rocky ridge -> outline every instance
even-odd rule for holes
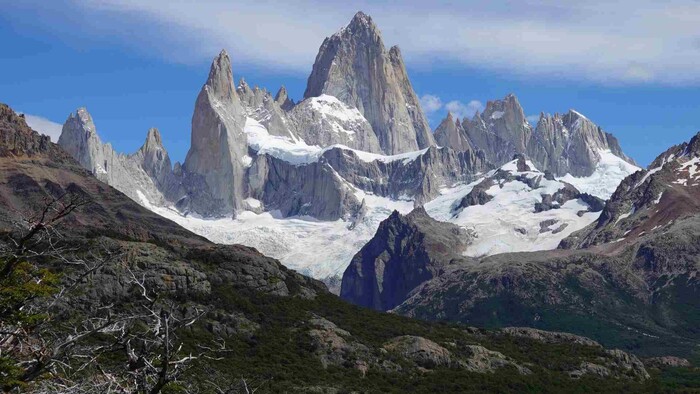
[[[622,182],[605,206],[601,215],[595,223],[562,241],[561,248],[581,248],[606,244],[605,248],[614,249],[623,248],[641,238],[647,238],[655,233],[663,233],[677,221],[687,217],[696,215],[700,210],[698,199],[700,191],[700,132],[689,141],[671,148],[655,159],[646,170],[641,170],[631,175]]]
[[[434,277],[456,256],[467,247],[471,236],[463,229],[454,225],[438,222],[430,217],[421,206],[404,217],[395,210],[389,218],[381,223],[374,238],[355,255],[344,275],[341,287],[341,297],[355,304],[379,310],[390,310],[404,301],[410,291],[421,283]]]
[[[592,175],[601,161],[601,152],[608,152],[631,165],[635,162],[623,153],[616,138],[612,134],[604,132],[601,128],[584,116],[573,110],[565,114],[557,114],[551,115],[542,113],[536,127],[531,126],[525,116],[523,109],[515,95],[510,94],[501,100],[488,101],[483,113],[477,112],[472,119],[454,120],[450,113],[435,131],[435,137],[440,146],[447,146],[456,150],[469,149],[482,150],[487,160],[497,166],[501,165],[508,161],[516,154],[524,154],[541,170],[548,171],[557,176],[571,175],[575,177],[586,177]]]

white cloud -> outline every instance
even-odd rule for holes
[[[441,109],[443,105],[441,99],[437,96],[429,94],[426,94],[422,96],[421,95],[420,100],[421,106],[425,114],[429,115],[436,112]]]
[[[57,123],[40,116],[33,115],[24,113],[24,114],[27,125],[41,134],[48,135],[53,142],[57,142],[60,135],[62,131],[62,124]]]
[[[90,27],[113,36],[121,35],[129,45],[154,48],[162,55],[176,61],[209,60],[224,46],[232,55],[235,63],[308,74],[322,40],[347,22],[359,8],[371,15],[382,31],[386,45],[398,44],[411,67],[431,67],[435,65],[460,65],[519,75],[533,75],[549,78],[577,79],[609,84],[700,84],[700,52],[697,27],[700,23],[700,2],[689,0],[672,0],[661,2],[649,0],[626,0],[615,2],[596,0],[584,2],[572,0],[506,1],[425,2],[416,0],[396,3],[389,0],[349,2],[312,0],[286,1],[246,1],[202,0],[194,2],[163,0],[73,0],[88,17]],[[148,34],[132,35],[140,27],[149,29]],[[135,29],[123,29],[123,23],[138,23]]]
[[[461,119],[470,118],[478,111],[483,111],[484,107],[480,101],[476,100],[472,100],[466,104],[460,101],[454,100],[456,101],[451,101],[446,104],[445,108],[452,113],[456,117]]]
[[[527,116],[526,115],[526,120],[532,125],[534,126],[539,122],[540,116],[539,114],[535,114]]]

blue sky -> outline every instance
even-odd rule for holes
[[[401,1],[347,2],[304,0],[294,2],[246,1],[85,0],[21,1],[0,0],[0,94],[0,100],[29,115],[36,125],[55,133],[70,112],[83,105],[90,110],[102,139],[111,142],[119,152],[133,152],[142,144],[149,126],[159,128],[173,160],[182,160],[189,146],[191,117],[195,98],[206,77],[211,59],[224,47],[232,57],[235,79],[244,76],[248,83],[275,91],[284,83],[294,99],[301,97],[316,53],[323,39],[347,23],[358,9],[371,15],[382,31],[386,45],[400,45],[416,92],[423,97],[434,127],[449,109],[466,116],[489,101],[515,92],[528,115],[563,112],[573,107],[619,138],[626,153],[645,165],[668,146],[686,140],[700,130],[700,32],[700,3],[693,1],[648,2],[644,1],[590,2],[549,1],[485,2],[425,2]]]

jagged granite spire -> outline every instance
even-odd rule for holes
[[[172,165],[168,153],[163,145],[161,135],[157,128],[151,128],[148,132],[146,140],[142,146],[134,156],[138,158],[144,171],[152,178],[159,190],[163,191],[172,186],[173,178]]]
[[[288,93],[285,86],[283,84],[278,91],[275,97],[275,101],[283,110],[288,111],[294,106],[294,102],[288,97]]]
[[[396,46],[387,51],[385,47],[379,30],[370,17],[359,11],[348,25],[330,37],[325,39],[319,50],[304,94],[304,98],[315,97],[324,94],[334,96],[351,107],[356,107],[369,122],[385,153],[394,154],[417,150],[433,144],[432,134],[407,75],[400,52]]]
[[[162,144],[161,136],[156,129],[149,130],[145,143],[136,153],[130,155],[118,154],[109,143],[103,143],[99,136],[91,115],[86,108],[79,108],[76,112],[71,113],[64,124],[58,144],[86,169],[93,173],[96,178],[118,189],[140,204],[144,204],[144,198],[150,204],[161,204],[165,200],[164,191],[171,186],[172,172],[170,160],[166,151]]]
[[[612,134],[604,132],[601,128],[584,116],[572,109],[567,114],[541,115],[528,146],[527,152],[529,156],[538,167],[558,175],[569,173],[575,176],[588,176],[592,174],[600,160],[600,151],[609,151],[616,156],[631,164],[636,163],[624,154],[617,140]]]
[[[244,131],[246,113],[234,87],[230,59],[226,51],[222,50],[212,63],[208,78],[196,101],[192,121],[191,145],[183,167],[186,172],[199,174],[204,177],[208,190],[211,195],[221,199],[223,211],[234,211],[243,205],[245,161],[247,156],[247,141]]]
[[[81,107],[69,115],[63,126],[61,134],[57,143],[79,162],[82,166],[90,171],[94,174],[101,174],[105,172],[106,161],[101,160],[102,142],[96,132],[96,129],[92,117],[85,107]]]
[[[210,68],[209,75],[205,85],[208,86],[211,94],[218,99],[223,100],[232,100],[236,95],[233,83],[233,78],[230,58],[225,50],[222,50],[217,57],[215,57]],[[242,79],[240,83],[244,83]]]
[[[525,153],[527,144],[532,133],[531,127],[526,123],[524,112],[515,95],[510,94],[501,100],[488,101],[483,113],[476,112],[472,120],[462,122],[462,126],[472,147],[483,150],[488,160],[497,165],[503,164],[511,160],[515,153]]]
[[[442,147],[448,147],[460,152],[463,151],[471,150],[472,148],[461,127],[459,120],[455,121],[450,111],[446,117],[435,130],[434,136],[437,144]]]

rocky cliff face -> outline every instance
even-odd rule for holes
[[[373,160],[367,158],[361,153],[337,148],[324,152],[323,157],[342,179],[362,190],[381,196],[387,196],[395,199],[404,198],[412,198],[419,205],[432,199],[439,195],[441,186],[473,181],[476,175],[489,170],[491,166],[480,153],[470,151],[458,152],[448,148],[438,148],[433,146],[422,151],[409,154],[377,158]]]
[[[25,121],[24,116],[16,113],[6,104],[0,103],[0,157],[13,157],[20,156],[32,157],[36,155],[47,154],[53,156],[57,162],[71,160],[69,155],[67,154],[55,144],[51,143],[50,137],[41,135],[30,128]]]
[[[432,134],[406,73],[405,67],[400,52],[396,46],[386,50],[379,30],[370,17],[359,11],[349,24],[338,32],[324,41],[317,56],[304,94],[305,98],[316,97],[325,94],[336,97],[347,105],[357,108],[370,123],[382,149],[387,154],[395,154],[413,151],[430,146],[433,142]]]
[[[421,206],[405,216],[395,211],[386,220],[381,223],[373,239],[356,254],[343,276],[341,290],[341,298],[359,305],[379,310],[390,310],[402,303],[416,286],[436,276],[456,257],[464,250],[469,242],[470,237],[466,231],[455,225],[437,221],[431,218]]]
[[[221,210],[233,212],[242,208],[245,191],[245,171],[248,149],[244,129],[246,118],[246,112],[234,88],[230,57],[224,50],[213,61],[209,76],[196,101],[192,122],[191,146],[182,169],[190,173],[199,174],[203,177],[212,195],[219,197],[224,205]]]
[[[450,112],[435,130],[434,135],[437,145],[444,147],[449,147],[458,151],[463,151],[472,150],[472,147],[467,137],[462,129],[461,123],[453,118],[452,114]]]
[[[301,166],[297,166],[268,155],[258,155],[251,166],[249,173],[249,188],[251,197],[262,202],[266,210],[278,210],[285,216],[305,215],[324,220],[349,219],[359,212],[361,203],[355,196],[352,189],[338,176],[334,169],[324,161],[320,161]]]
[[[593,173],[597,164],[600,160],[600,151],[608,151],[628,162],[634,164],[634,162],[623,153],[616,138],[611,134],[605,132],[598,126],[584,116],[575,111],[571,110],[565,114],[546,115],[542,114],[532,137],[528,142],[527,152],[534,162],[542,165],[547,169],[558,175],[570,174],[574,176],[587,176]]]
[[[605,132],[598,126],[584,116],[572,110],[565,114],[541,115],[537,125],[534,129],[526,120],[523,109],[514,94],[510,94],[502,100],[489,101],[483,113],[477,112],[471,120],[464,120],[460,123],[444,121],[436,130],[435,137],[441,146],[449,146],[456,150],[471,149],[482,150],[487,160],[497,165],[501,165],[510,160],[514,154],[525,154],[540,170],[549,171],[558,176],[569,174],[576,177],[587,177],[594,173],[602,159],[601,152],[608,152],[631,164],[635,163],[623,153],[616,138],[611,134]]]

